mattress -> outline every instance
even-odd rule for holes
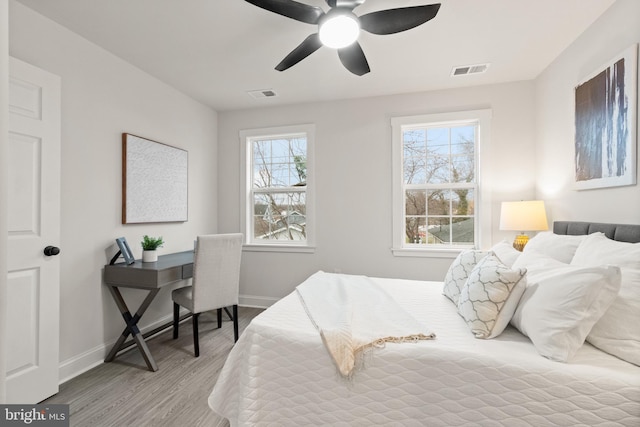
[[[509,326],[498,338],[490,340],[475,339],[452,303],[441,294],[443,283],[375,278],[376,282],[409,313],[437,334],[436,339],[411,343],[389,343],[368,353],[362,365],[351,379],[341,377],[326,350],[317,331],[306,314],[295,292],[279,301],[252,321],[231,351],[209,398],[209,406],[233,426],[266,425],[289,426],[315,425],[356,426],[387,425],[427,426],[497,425],[520,426],[604,426],[640,426],[640,368],[609,355],[585,343],[570,363],[553,362],[539,355],[527,337]]]

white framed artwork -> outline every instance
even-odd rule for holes
[[[638,45],[634,44],[581,81],[575,89],[575,189],[580,190],[631,185],[636,185],[637,117],[637,57]]]

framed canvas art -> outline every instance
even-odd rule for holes
[[[126,133],[122,134],[123,163],[123,187],[122,224],[140,223],[185,222],[188,218],[188,151],[178,148]]]
[[[581,81],[575,89],[575,188],[579,190],[630,185],[636,184],[637,104],[637,43],[605,64],[596,71]]]

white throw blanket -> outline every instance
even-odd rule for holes
[[[368,277],[317,272],[295,288],[304,307],[312,322],[318,330],[327,349],[342,375],[348,377],[352,375],[358,358],[362,357],[364,351],[374,347],[383,346],[387,342],[404,342],[431,339],[435,338],[435,334],[429,331],[402,308],[383,290]]]

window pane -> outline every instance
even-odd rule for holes
[[[427,148],[430,153],[438,155],[447,156],[450,154],[450,150],[449,146],[450,142],[449,132],[449,128],[429,128],[427,132]]]
[[[295,155],[293,158],[293,162],[290,166],[290,176],[292,177],[290,185],[295,186],[306,186],[307,170],[306,155]]]
[[[254,141],[252,144],[252,150],[253,166],[252,170],[253,174],[253,188],[266,188],[271,186],[271,158],[270,154],[271,152],[270,148],[271,146],[270,141]]]
[[[269,140],[262,141],[253,141],[253,160],[254,164],[263,164],[271,158],[271,152],[270,147],[271,145]]]
[[[426,217],[406,217],[405,225],[406,233],[406,238],[405,242],[412,244],[426,244]]]
[[[421,129],[419,130],[411,130],[403,132],[403,161],[404,179],[405,183],[425,183],[426,175],[425,171],[426,153],[426,130]]]
[[[428,224],[427,228],[428,234],[428,242],[431,244],[443,244],[447,245],[451,244],[450,233],[450,219],[446,217],[428,217]]]
[[[404,157],[404,182],[408,184],[424,184],[426,181],[426,161],[425,157]]]
[[[474,214],[474,193],[473,189],[457,189],[452,191],[452,207],[453,215],[461,215],[465,216]]]
[[[252,145],[253,155],[253,188],[259,188],[284,187],[306,185],[306,138],[292,138],[290,139],[269,139],[254,141]]]
[[[302,217],[303,219],[306,215],[306,193],[302,192],[298,193],[290,193],[290,204],[289,208],[290,216],[290,223],[295,222],[301,224],[305,221],[300,222]]]
[[[266,214],[267,210],[270,205],[269,196],[262,194],[255,194],[254,197],[254,211],[253,209],[254,216],[263,216]]]
[[[304,192],[300,193],[274,193],[264,194],[254,194],[254,238],[262,240],[306,240],[306,195]]]
[[[407,190],[405,194],[405,214],[408,216],[422,215],[426,215],[426,190]]]
[[[437,155],[428,155],[426,167],[427,183],[434,184],[449,183],[451,178],[449,156]]]
[[[426,129],[419,129],[417,130],[407,130],[403,132],[403,156],[406,157],[414,156],[417,157],[424,157],[426,150]]]
[[[428,215],[449,215],[450,211],[450,190],[442,189],[438,189],[434,190],[428,190]]]
[[[451,130],[451,150],[452,154],[468,154],[473,153],[474,146],[475,140],[475,126],[464,126],[460,127],[453,127]]]
[[[289,154],[289,140],[285,139],[277,139],[271,141],[271,159],[270,159],[272,163],[279,163],[288,162]]]
[[[452,243],[458,245],[472,245],[474,241],[474,223],[473,218],[455,218],[452,223]]]
[[[302,186],[306,185],[306,173],[307,143],[306,138],[293,138],[290,142],[289,151],[290,149],[290,186]]]
[[[271,187],[278,187],[289,186],[290,176],[289,174],[288,163],[274,163],[270,165],[271,181]]]
[[[271,186],[270,178],[270,174],[267,168],[263,164],[259,164],[255,163],[253,169],[253,188],[265,188]]]
[[[307,143],[306,138],[300,137],[290,139],[290,152],[292,157],[299,156],[306,157],[307,149]]]
[[[475,177],[474,164],[474,159],[473,155],[460,155],[452,157],[452,182],[464,182],[469,183],[474,182]]]

